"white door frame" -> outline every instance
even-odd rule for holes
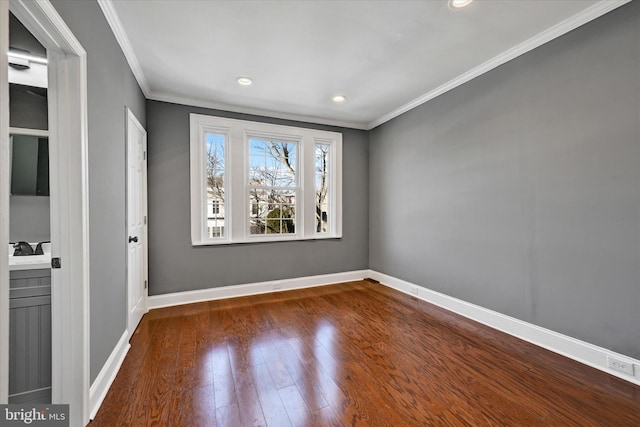
[[[129,152],[130,154],[129,146],[130,124],[132,124],[144,133],[143,151],[144,149],[142,180],[142,194],[138,195],[142,198],[142,206],[143,214],[145,218],[142,236],[141,236],[143,248],[143,259],[141,268],[143,269],[143,280],[148,284],[148,245],[147,204],[147,162],[146,158],[147,146],[147,134],[145,129],[131,110],[127,106],[125,119],[126,125],[126,158],[127,172],[126,177],[127,181],[126,185],[127,193],[126,197],[127,205],[129,202]],[[129,298],[131,294],[130,287],[136,285],[130,283],[129,268],[129,251],[128,234],[125,239],[127,246],[127,271],[126,275],[127,281],[126,287],[127,291],[127,327],[128,339],[130,339],[135,331],[138,323],[131,315]],[[148,288],[146,285],[143,290],[143,308],[143,312],[147,312],[148,308],[147,304],[148,292]],[[126,208],[127,214],[126,220],[127,222],[126,229],[129,233],[129,207],[128,204]]]
[[[9,12],[8,3],[0,1],[0,144],[0,244],[0,283],[0,403],[8,403],[9,333],[9,284],[8,257],[9,227],[10,178],[10,166],[9,115],[8,76],[8,59],[7,54],[9,46]]]
[[[89,244],[87,132],[87,79],[86,52],[49,1],[10,0],[10,9],[47,50],[48,64],[49,139],[52,255],[61,259],[62,269],[52,269],[52,403],[66,403],[70,405],[70,425],[86,425],[89,421]],[[8,189],[7,177],[2,176],[0,194],[2,198],[0,241],[8,242]],[[5,382],[8,369],[8,357],[3,349],[1,358],[0,397],[8,396],[8,378]],[[0,308],[8,308],[8,275],[4,267],[0,285]],[[8,149],[8,129],[4,126],[6,114],[3,109],[0,152],[4,154]],[[8,323],[3,319],[0,334],[0,348],[8,349]],[[0,266],[5,267],[8,263],[7,245],[0,245]],[[2,73],[6,73],[6,50],[2,50],[0,84],[7,85]],[[2,90],[0,96],[0,109],[8,105],[8,91]],[[8,14],[2,9],[0,25],[4,30],[8,27]],[[0,1],[4,10],[6,2]],[[3,159],[3,166],[9,160]]]

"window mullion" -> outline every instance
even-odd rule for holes
[[[315,150],[314,139],[309,135],[305,135],[304,140],[303,161],[305,162],[303,168],[303,174],[300,185],[304,194],[303,203],[303,220],[304,224],[303,229],[303,238],[313,238],[315,234]]]
[[[231,230],[231,237],[232,241],[243,241],[247,234],[246,230],[247,226],[245,219],[248,203],[247,196],[245,195],[246,181],[245,148],[243,143],[237,143],[243,141],[245,137],[242,129],[232,128],[230,137],[229,152],[229,158],[230,168],[229,172],[230,180],[229,186],[230,190],[230,204],[232,212],[229,219],[229,226]]]
[[[207,167],[206,145],[205,143],[207,131],[204,126],[200,126],[199,137],[202,142],[200,150],[200,168],[201,168],[199,184],[200,198],[201,204],[200,209],[204,220],[201,223],[201,240],[208,240],[207,225],[207,183],[206,185]]]
[[[332,143],[330,150],[330,155],[331,167],[329,176],[331,181],[330,192],[331,190],[330,199],[331,206],[330,213],[332,219],[329,224],[330,228],[330,235],[338,237],[342,237],[342,139],[341,136]]]

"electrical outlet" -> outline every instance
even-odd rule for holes
[[[412,286],[410,290],[412,294],[417,295],[418,295],[418,288],[414,286]]]
[[[634,369],[633,364],[628,362],[610,357],[607,357],[608,367],[617,371],[622,372],[629,375],[634,375]]]

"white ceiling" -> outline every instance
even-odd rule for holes
[[[410,1],[240,1],[98,0],[146,96],[152,99],[367,129],[371,128],[623,4],[629,0],[476,0],[465,9],[451,10],[446,0]],[[244,87],[235,83],[238,76],[249,76],[255,81],[252,86]],[[335,105],[330,98],[336,94],[346,94],[347,102]]]

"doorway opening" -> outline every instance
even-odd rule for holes
[[[10,12],[9,29],[8,77],[9,81],[10,162],[9,269],[10,280],[9,301],[10,310],[9,357],[9,403],[51,403],[51,397],[51,256],[48,135],[47,58],[46,50],[19,20]]]
[[[87,114],[86,53],[49,1],[34,2],[10,1],[0,3],[0,46],[2,53],[0,77],[0,112],[2,119],[0,125],[0,151],[3,157],[0,178],[0,307],[0,403],[9,401],[9,296],[8,247],[10,227],[9,214],[10,189],[9,152],[10,143],[9,132],[8,60],[9,40],[7,28],[9,24],[9,9],[47,51],[48,103],[48,128],[51,251],[52,265],[61,267],[51,269],[51,402],[70,404],[70,425],[86,425],[89,420],[89,270],[87,168]]]

